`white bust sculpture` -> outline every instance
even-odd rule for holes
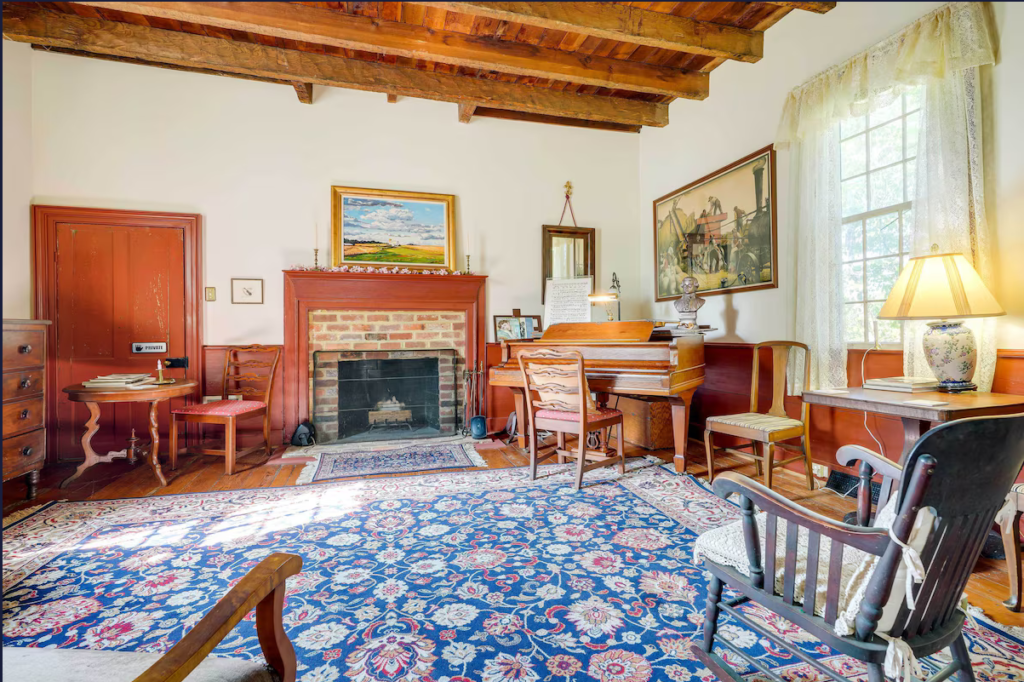
[[[706,302],[695,293],[699,287],[699,281],[690,275],[682,279],[681,286],[683,292],[682,296],[674,302],[674,306],[679,316],[680,327],[686,329],[696,329],[697,325],[696,320],[697,312]]]

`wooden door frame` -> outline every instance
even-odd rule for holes
[[[32,205],[32,232],[34,317],[54,322],[48,327],[47,388],[46,424],[47,432],[47,462],[56,463],[56,444],[57,401],[62,387],[57,386],[57,375],[55,368],[57,345],[56,295],[57,291],[57,224],[64,222],[75,222],[81,224],[93,224],[182,229],[184,250],[185,336],[185,353],[190,359],[185,378],[196,380],[202,386],[203,357],[202,332],[202,216],[195,214],[46,205]]]

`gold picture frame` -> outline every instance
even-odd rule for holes
[[[654,200],[654,251],[655,301],[677,300],[682,294],[682,282],[685,276],[695,277],[700,284],[699,295],[704,296],[751,291],[778,287],[777,257],[776,174],[774,145],[769,145],[685,186]]]
[[[400,267],[416,270],[455,269],[455,195],[336,186],[332,186],[332,265]]]

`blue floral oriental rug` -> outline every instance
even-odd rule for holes
[[[337,479],[385,474],[406,474],[457,468],[461,469],[487,466],[486,461],[480,456],[471,440],[463,439],[444,441],[432,439],[397,446],[385,446],[370,444],[336,446],[328,445],[291,449],[284,457],[312,456],[314,460],[306,465],[297,480],[297,484],[316,483]]]
[[[167,651],[252,567],[273,551],[295,552],[304,558],[303,572],[289,580],[284,610],[286,631],[298,652],[301,682],[561,682],[572,680],[608,682],[709,681],[715,678],[688,652],[692,640],[701,638],[706,584],[703,570],[691,563],[692,544],[699,533],[739,518],[737,507],[712,495],[699,481],[642,461],[631,461],[625,476],[608,469],[588,473],[589,486],[573,494],[571,465],[543,466],[544,478],[530,483],[524,468],[436,474],[257,490],[52,504],[10,525],[3,534],[3,646],[33,646],[157,652]],[[983,624],[966,629],[978,680],[1024,679],[1024,646],[1017,638]],[[818,680],[815,670],[738,624],[725,622],[720,633],[789,680]],[[863,668],[763,609],[746,606],[749,615],[845,676],[863,674]],[[259,658],[260,653],[251,613],[214,652],[222,656]],[[923,662],[933,671],[944,662],[935,656]]]

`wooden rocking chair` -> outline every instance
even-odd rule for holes
[[[713,649],[716,643],[772,680],[780,677],[727,640],[715,637],[723,611],[831,680],[845,679],[753,620],[737,607],[746,601],[754,601],[814,635],[833,650],[866,663],[869,682],[878,682],[915,668],[914,660],[950,647],[953,660],[928,680],[938,682],[956,674],[962,682],[973,682],[974,676],[962,630],[965,614],[957,606],[994,519],[1024,462],[1024,415],[964,419],[944,424],[926,433],[916,444],[902,467],[862,448],[842,448],[840,461],[861,460],[862,483],[869,482],[872,469],[898,484],[896,500],[877,514],[876,528],[839,523],[804,509],[749,478],[730,472],[717,477],[712,488],[721,496],[739,494],[742,520],[700,535],[695,545],[695,555],[703,556],[710,572],[703,643],[692,647],[693,652],[722,681],[740,682],[739,674]],[[923,579],[912,588],[915,609],[907,606],[904,562],[914,566],[914,552],[904,553],[903,544],[918,552]],[[860,516],[866,519],[870,512],[870,495],[862,490]],[[724,584],[741,593],[737,599],[721,601]],[[898,666],[886,666],[887,650],[893,657]]]

